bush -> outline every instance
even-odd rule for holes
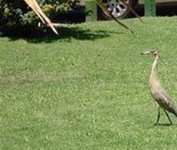
[[[0,0],[0,31],[4,33],[9,33],[9,31],[19,28],[24,27],[22,28],[38,29],[37,23],[38,24],[40,20],[36,14],[31,10],[23,0]],[[36,0],[44,13],[52,20],[60,13],[66,12],[66,11],[70,9],[76,5],[76,0]]]

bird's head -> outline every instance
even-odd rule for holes
[[[158,55],[159,57],[159,53],[155,50],[150,50],[143,52],[142,55],[148,56],[146,55],[152,54],[153,56],[157,56]]]

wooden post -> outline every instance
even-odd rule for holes
[[[86,0],[86,21],[96,21],[97,19],[97,5],[95,1],[93,0]]]
[[[155,0],[145,0],[144,2],[145,16],[156,16],[156,7]]]

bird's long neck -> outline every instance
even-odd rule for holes
[[[150,80],[150,86],[151,88],[156,87],[156,88],[160,86],[160,84],[158,80],[157,69],[159,57],[160,56],[156,55],[151,69]]]

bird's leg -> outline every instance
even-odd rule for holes
[[[159,123],[160,115],[160,107],[158,107],[158,113],[157,120],[155,124],[156,125],[160,124]]]
[[[165,109],[164,111],[171,125],[173,124],[167,112],[166,111]]]

